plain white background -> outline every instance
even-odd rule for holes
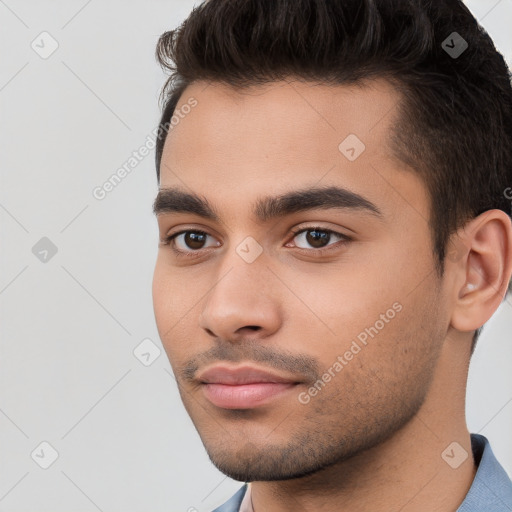
[[[209,511],[227,499],[241,484],[225,477],[211,465],[195,430],[182,405],[153,320],[151,281],[157,246],[157,228],[150,208],[157,190],[153,151],[102,201],[91,194],[142,146],[157,124],[159,113],[157,99],[165,78],[153,56],[158,36],[184,19],[195,3],[188,0],[119,1],[77,0],[34,1],[0,0],[0,92],[2,149],[0,195],[1,248],[0,297],[1,316],[0,381],[0,511],[18,512],[101,511]],[[512,299],[508,299],[485,329],[472,363],[468,392],[467,416],[471,431],[486,434],[507,471],[512,474],[512,376],[509,365],[512,360]],[[510,63],[512,58],[512,0],[476,0],[468,3]],[[143,365],[133,350],[148,337],[152,342],[151,366]],[[59,455],[46,470],[40,466],[51,462],[52,448],[41,443],[48,442]],[[40,57],[58,43],[58,48],[47,58]]]

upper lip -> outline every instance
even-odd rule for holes
[[[265,370],[250,366],[245,366],[234,368],[230,368],[226,366],[218,365],[207,369],[199,374],[198,379],[201,383],[214,384],[240,385],[256,383],[298,383],[295,379],[288,377],[284,377]]]

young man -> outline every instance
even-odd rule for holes
[[[485,437],[469,433],[465,419],[465,391],[469,361],[480,329],[504,300],[512,271],[512,228],[507,190],[512,188],[512,90],[507,65],[465,6],[457,0],[209,0],[196,7],[180,28],[162,35],[156,52],[161,64],[173,72],[164,90],[164,105],[156,160],[160,189],[154,205],[161,241],[154,277],[153,295],[157,327],[176,377],[181,397],[213,463],[229,477],[247,483],[217,512],[377,511],[512,511],[512,482],[495,458]]]

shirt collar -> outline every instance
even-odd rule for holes
[[[483,435],[475,434],[471,434],[471,441],[473,454],[475,462],[478,466],[475,477],[465,499],[456,512],[478,512],[482,510],[493,512],[512,510],[512,483],[509,477],[494,455],[488,440]]]

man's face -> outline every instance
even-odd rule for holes
[[[249,481],[297,478],[346,459],[389,438],[418,412],[427,395],[450,320],[445,291],[436,272],[429,228],[429,199],[423,181],[391,155],[388,139],[400,96],[385,82],[374,82],[371,87],[326,86],[282,81],[240,92],[220,84],[195,83],[186,89],[177,107],[182,119],[168,134],[162,159],[160,187],[198,196],[206,201],[218,218],[210,217],[193,202],[173,195],[162,196],[158,218],[161,239],[181,232],[171,244],[160,244],[153,285],[154,308],[159,333],[177,380],[182,399],[215,466],[234,479]],[[281,196],[324,188],[320,196],[283,201]]]

